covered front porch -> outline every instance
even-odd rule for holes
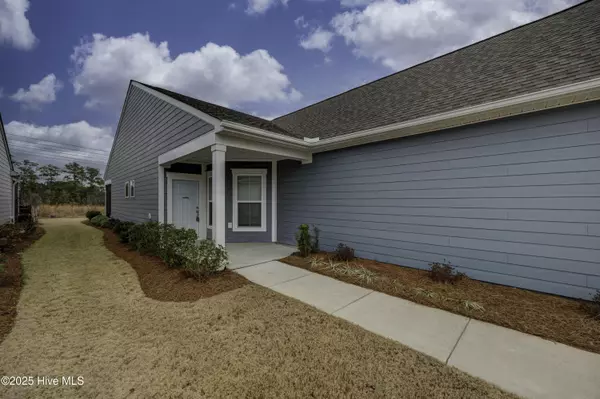
[[[290,159],[306,163],[313,161],[310,154],[291,141],[288,145],[274,144],[267,138],[245,137],[246,132],[238,130],[235,125],[205,134],[158,157],[159,201],[159,222],[174,224],[178,227],[195,229],[200,239],[210,238],[220,245],[226,246],[230,252],[232,267],[241,267],[277,259],[290,254],[294,248],[275,245],[278,241],[277,230],[277,166],[279,161]],[[246,243],[263,243],[259,245],[250,246]]]

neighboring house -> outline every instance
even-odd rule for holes
[[[424,269],[431,262],[447,260],[475,279],[587,299],[600,285],[600,1],[591,1],[418,65],[270,121],[134,81],[129,86],[106,173],[110,213],[113,217],[136,221],[154,220],[196,229],[200,237],[210,237],[220,244],[235,242],[276,242],[293,244],[296,227],[303,222],[320,227],[322,248],[331,249],[341,242],[355,248],[358,256]]]
[[[17,203],[18,185],[17,175],[14,170],[13,166],[7,138],[1,116],[0,114],[0,225],[7,223],[14,222],[18,211]]]

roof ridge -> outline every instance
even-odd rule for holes
[[[301,111],[349,93],[353,91],[392,77],[396,75],[426,64],[455,53],[491,40],[520,29],[525,28],[561,14],[565,12],[581,6],[595,0],[585,0],[564,9],[536,20],[523,24],[481,40],[440,55],[436,57],[423,61],[419,63],[363,84],[324,99],[275,118],[271,122],[276,123],[280,119],[294,114]]]

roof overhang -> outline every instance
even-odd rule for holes
[[[591,80],[554,88],[478,105],[402,122],[356,132],[336,137],[318,140],[313,142],[294,138],[280,134],[225,121],[222,122],[222,127],[227,130],[251,139],[266,140],[272,143],[289,145],[310,150],[312,154],[337,149],[431,132],[488,121],[496,120],[551,109],[582,103],[600,100],[600,77]]]

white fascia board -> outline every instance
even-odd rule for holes
[[[199,110],[184,103],[162,93],[137,82],[132,82],[132,85],[178,108],[186,112],[203,120],[212,125],[216,128],[221,124],[221,120],[213,117]]]
[[[270,140],[280,145],[285,145],[294,148],[303,149],[307,148],[306,142],[303,140],[295,138],[278,133],[276,133],[262,129],[241,124],[224,120],[221,125],[229,132],[233,133],[239,136],[245,136],[243,135],[259,137],[265,140]]]
[[[112,184],[112,180],[110,179],[106,180],[105,179],[104,184],[105,186],[110,185]]]
[[[229,135],[230,132],[228,130],[216,135],[216,142],[225,146],[238,148],[272,155],[280,157],[298,160],[306,162],[312,160],[312,155],[309,149],[307,148],[301,150],[293,148],[288,148],[283,145],[279,145],[261,142],[256,140]]]
[[[158,161],[159,165],[165,165],[185,156],[216,144],[216,133],[222,130],[219,126],[209,132],[163,154],[158,157]]]

